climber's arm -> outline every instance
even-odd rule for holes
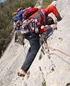
[[[57,6],[52,5],[49,5],[48,7],[44,9],[46,14],[49,15],[47,14],[53,13],[56,17],[58,22],[59,21],[62,19],[59,12],[58,11],[56,7]]]

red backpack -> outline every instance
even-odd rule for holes
[[[41,26],[44,25],[45,25],[45,14],[41,11],[43,10],[38,10],[37,12],[32,15],[27,19],[32,20],[29,24],[29,27],[30,31],[37,33],[41,32],[40,31]]]
[[[30,15],[29,19],[37,19],[37,23],[39,24],[37,24],[39,28],[41,25],[45,25],[45,14],[42,14],[44,13],[40,10],[39,10],[31,16]]]
[[[38,8],[32,7],[28,7],[30,8],[27,8],[24,14],[23,14],[25,18],[26,19],[27,19],[33,14],[38,11]]]

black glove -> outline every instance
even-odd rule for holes
[[[61,16],[57,16],[57,21],[61,21],[62,19],[62,17]]]

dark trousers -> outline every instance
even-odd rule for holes
[[[28,51],[28,53],[24,62],[24,63],[21,68],[23,70],[26,72],[27,72],[33,61],[40,47],[39,35],[34,33],[30,33],[26,35],[26,37],[29,41],[30,43],[30,47]]]

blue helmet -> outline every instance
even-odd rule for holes
[[[19,10],[15,16],[14,15],[13,19],[15,22],[19,20],[22,21],[23,18],[24,20],[23,15],[25,11],[25,9],[20,9],[22,10]]]

